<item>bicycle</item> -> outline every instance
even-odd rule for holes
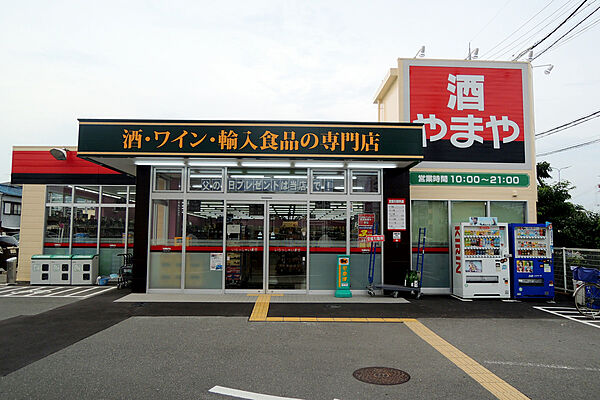
[[[582,282],[576,289],[573,295],[576,307],[579,313],[586,317],[594,319],[600,316],[600,271],[599,269],[571,266],[574,280]]]

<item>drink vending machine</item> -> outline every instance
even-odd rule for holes
[[[554,276],[552,254],[552,224],[509,224],[509,233],[512,257],[512,294],[514,298],[554,298]]]
[[[476,222],[477,218],[472,218],[473,223],[463,223],[454,226],[453,233],[454,260],[453,273],[453,294],[462,298],[510,298],[510,280],[508,242],[508,225],[504,223],[498,223],[487,225],[480,225]]]

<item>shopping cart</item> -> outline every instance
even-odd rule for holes
[[[123,253],[117,255],[123,257],[123,261],[121,267],[120,265],[117,281],[117,288],[119,289],[129,287],[131,286],[132,278],[133,256],[131,253]]]
[[[573,280],[576,281],[576,289],[573,295],[577,310],[583,315],[595,319],[600,316],[600,270],[592,268],[570,266],[573,273]]]

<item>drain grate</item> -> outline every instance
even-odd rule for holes
[[[405,383],[410,379],[410,375],[403,371],[398,369],[383,367],[369,367],[363,368],[354,371],[353,376],[358,380],[367,383],[381,385],[395,385]]]

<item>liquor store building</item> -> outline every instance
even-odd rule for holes
[[[363,241],[365,234],[383,234],[386,241],[376,250],[374,283],[401,284],[414,259],[419,226],[427,228],[423,284],[425,293],[451,293],[450,233],[452,225],[474,216],[494,216],[503,222],[535,222],[535,181],[532,113],[525,105],[530,103],[530,66],[526,63],[491,63],[399,59],[398,66],[390,69],[375,97],[380,122],[230,121],[80,120],[78,147],[67,148],[64,161],[51,156],[49,147],[14,147],[12,182],[24,184],[18,281],[29,281],[30,257],[34,254],[99,254],[101,275],[117,272],[121,262],[118,253],[131,252],[134,256],[134,292],[216,293],[245,292],[330,293],[335,289],[337,255],[350,254],[350,283],[353,291],[364,291],[368,283],[369,244]],[[519,80],[521,114],[500,105],[496,91],[511,78]],[[449,108],[451,95],[456,97],[455,110]],[[453,75],[456,92],[448,92]]]

